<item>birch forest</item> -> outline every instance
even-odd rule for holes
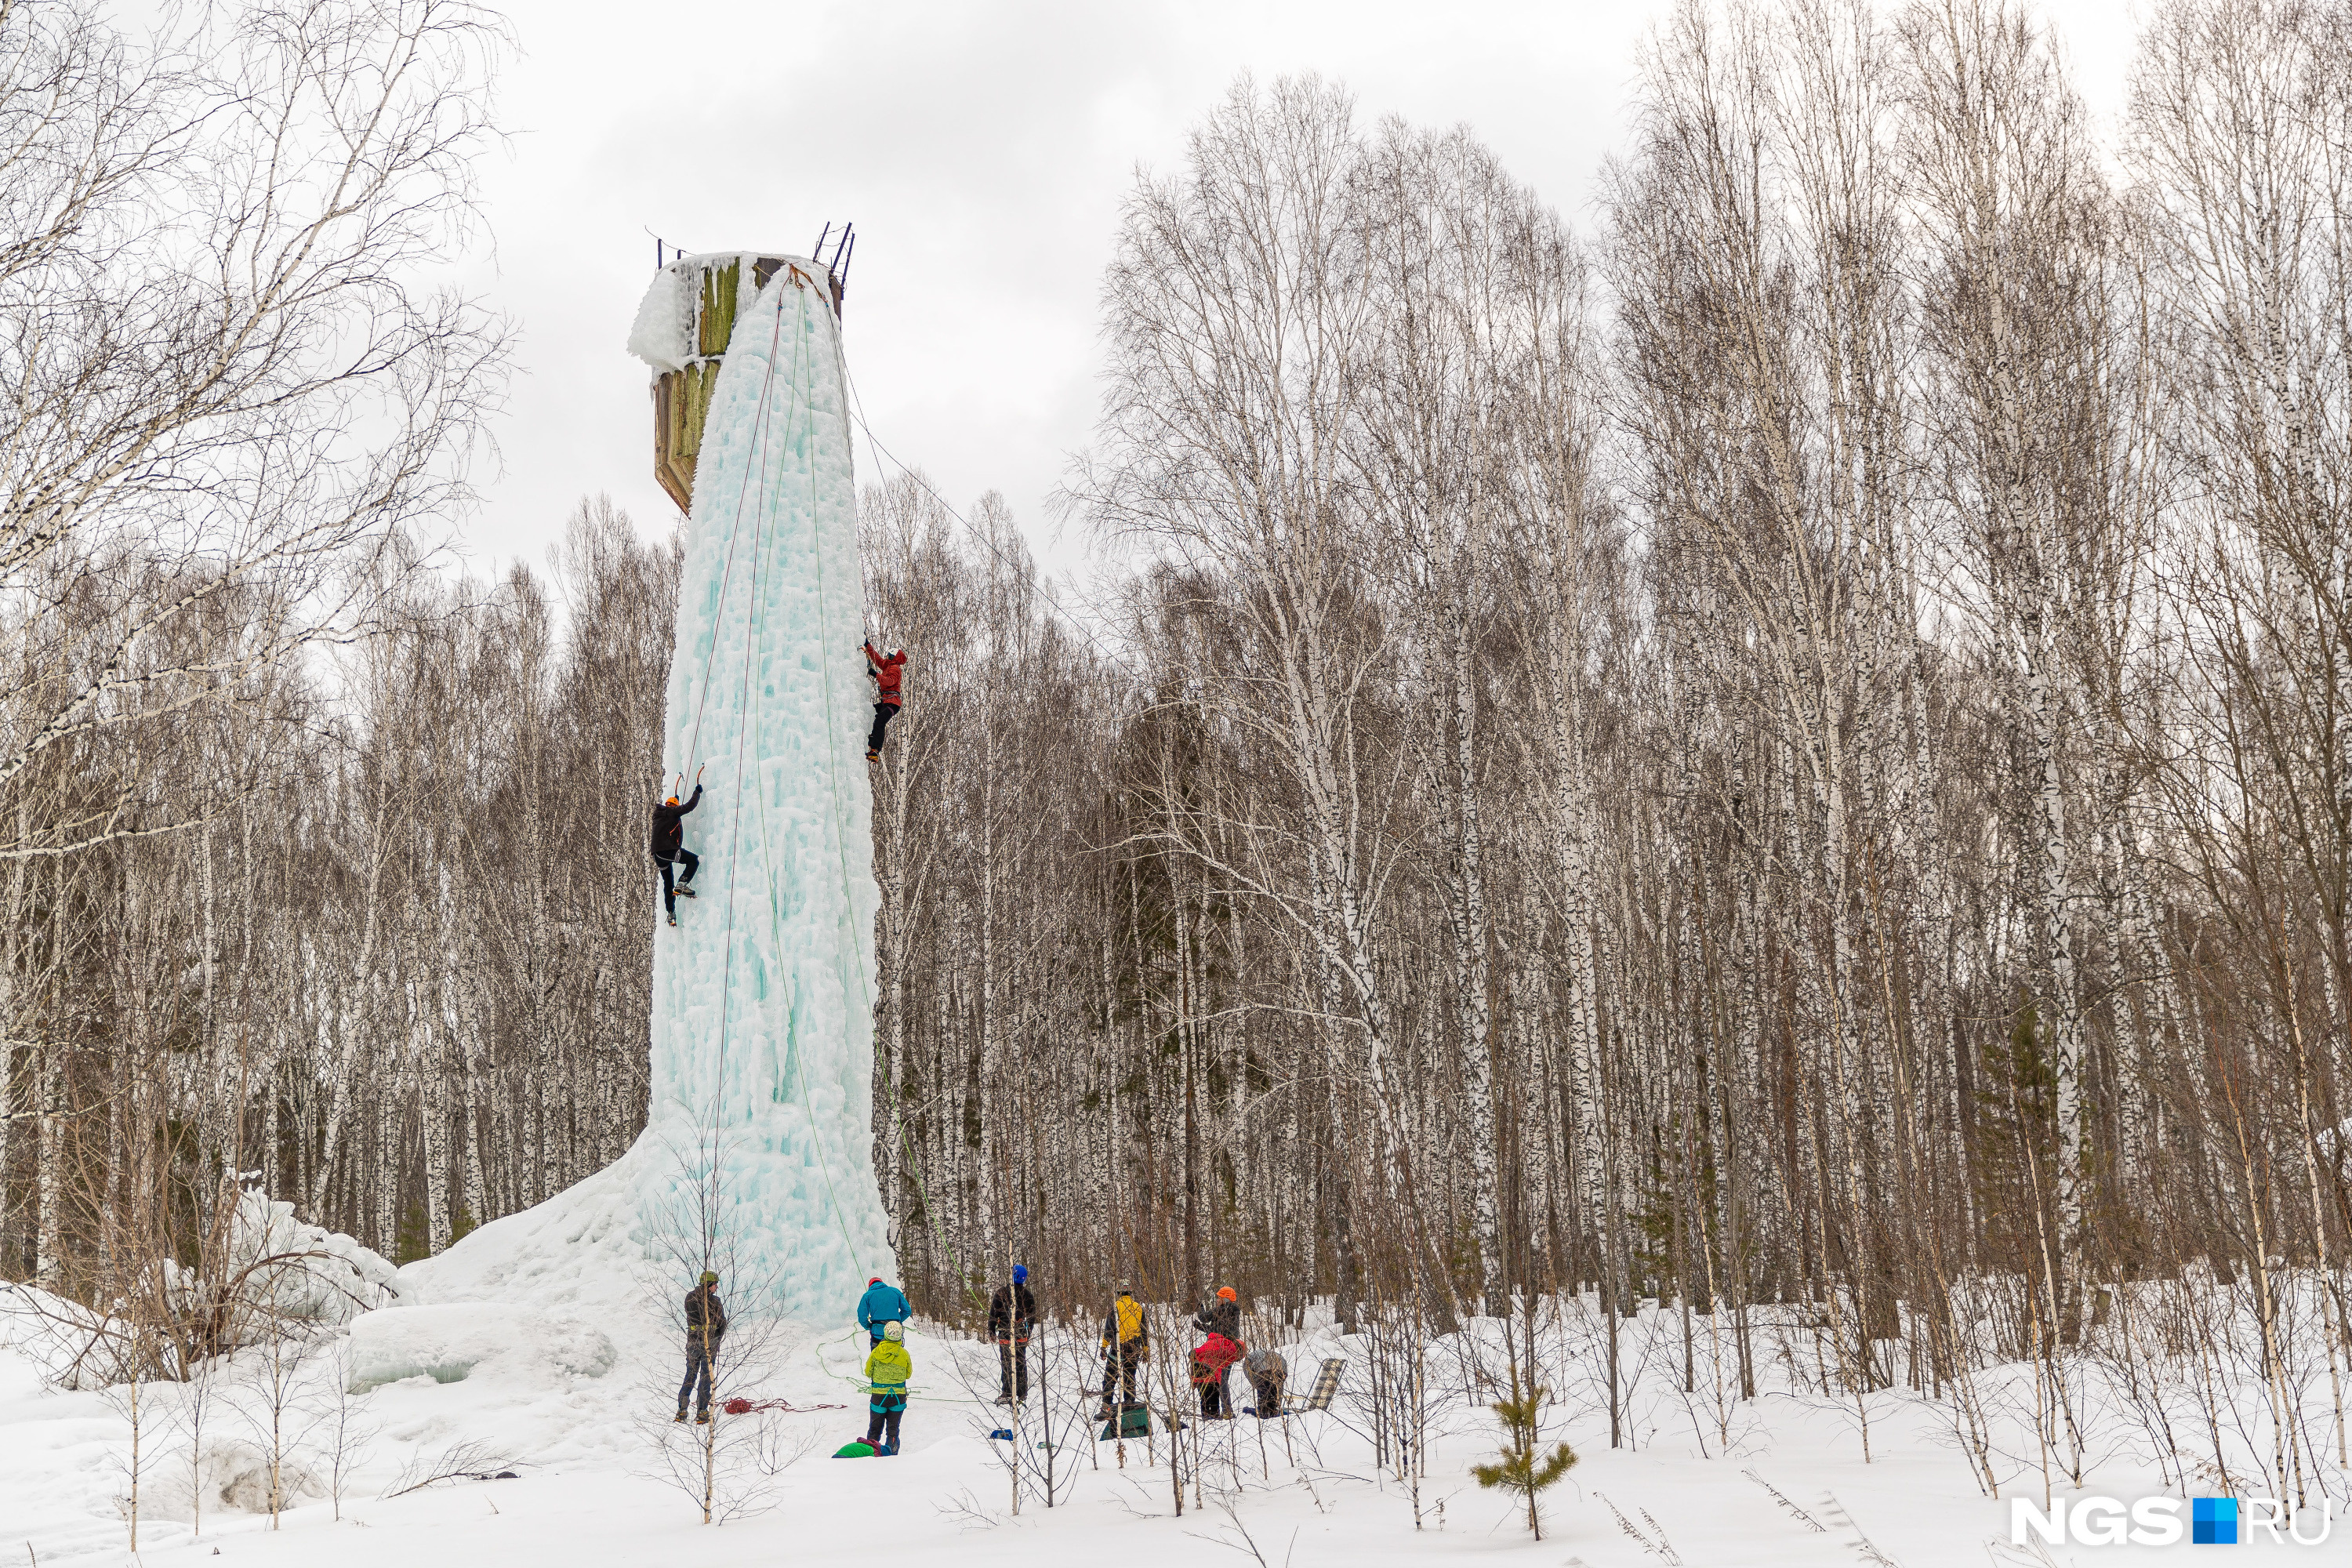
[[[1541,1297],[1606,1321],[1614,1420],[1622,1322],[1664,1324],[1643,1353],[1735,1406],[1776,1360],[1831,1394],[1912,1388],[1946,1404],[1958,1452],[1990,1478],[1977,1375],[1999,1360],[2047,1368],[2033,1419],[2082,1462],[2073,1368],[2172,1385],[2242,1352],[2279,1475],[2344,1489],[2352,1237],[2352,12],[2312,4],[2167,0],[2149,10],[2118,116],[2094,117],[2042,19],[1995,0],[1736,2],[1676,9],[1638,58],[1619,148],[1575,223],[1514,177],[1474,132],[1370,119],[1330,80],[1241,81],[1127,197],[1100,292],[1102,413],[1048,520],[940,494],[876,449],[861,479],[870,628],[908,653],[907,705],[873,773],[879,922],[874,1157],[918,1309],[961,1322],[1019,1260],[1051,1311],[1125,1283],[1162,1302],[1234,1284],[1257,1311],[1449,1325]],[[499,353],[491,325],[420,313],[396,384],[415,452],[372,450],[346,477],[393,501],[342,528],[329,479],[269,498],[270,552],[251,572],[168,552],[152,508],[240,504],[212,475],[303,468],[294,416],[255,413],[249,452],[109,456],[77,421],[39,424],[59,373],[36,320],[94,259],[0,251],[9,668],[0,788],[0,1274],[87,1300],[121,1293],[159,1252],[195,1265],[243,1182],[401,1260],[548,1196],[617,1156],[642,1125],[656,877],[646,854],[678,550],[591,495],[547,570],[466,579],[415,549],[453,497],[426,481]],[[1043,574],[1021,527],[1059,521],[1096,548],[1085,583]],[[6,174],[10,205],[41,209],[46,166]]]

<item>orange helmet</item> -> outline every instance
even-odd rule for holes
[[[680,804],[680,800],[677,795],[672,795],[666,799],[665,805],[677,805]]]
[[[1217,1294],[1219,1299],[1225,1300],[1237,1300],[1237,1291],[1233,1288],[1229,1286],[1219,1289]]]

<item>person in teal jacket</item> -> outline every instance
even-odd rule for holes
[[[903,1344],[903,1327],[895,1320],[882,1323],[883,1334],[871,1352],[865,1368],[869,1395],[869,1425],[866,1439],[878,1457],[893,1457],[899,1451],[901,1418],[907,1404],[907,1384],[911,1373],[911,1360]]]
[[[876,1277],[870,1279],[858,1306],[856,1315],[859,1325],[869,1332],[872,1344],[879,1346],[885,1340],[885,1324],[903,1321],[911,1316],[910,1306],[902,1292]]]

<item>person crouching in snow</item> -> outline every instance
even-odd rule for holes
[[[1244,1361],[1244,1371],[1254,1395],[1253,1413],[1262,1420],[1280,1415],[1287,1373],[1286,1361],[1278,1352],[1262,1347],[1249,1350]]]
[[[869,1394],[869,1424],[866,1440],[878,1457],[895,1456],[899,1450],[901,1418],[907,1404],[907,1384],[911,1373],[911,1360],[904,1347],[902,1323],[893,1320],[884,1324],[884,1337],[871,1351],[865,1370]]]
[[[1192,1352],[1190,1378],[1199,1394],[1201,1414],[1206,1419],[1229,1419],[1233,1413],[1225,1393],[1224,1380],[1232,1366],[1243,1357],[1242,1346],[1221,1333],[1212,1333]]]
[[[877,685],[874,723],[869,734],[866,759],[870,762],[879,760],[884,743],[886,730],[891,719],[897,715],[902,704],[901,681],[907,657],[903,648],[894,649],[887,657],[880,653],[869,640],[862,646],[869,663],[869,673]]]
[[[715,1289],[719,1276],[708,1269],[701,1274],[698,1286],[685,1299],[685,1318],[687,1328],[687,1370],[677,1395],[677,1423],[687,1421],[688,1396],[698,1389],[696,1423],[709,1423],[715,1355],[729,1320]]]

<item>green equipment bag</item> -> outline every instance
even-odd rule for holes
[[[1131,1437],[1150,1436],[1152,1431],[1149,1409],[1140,1404],[1122,1406],[1113,1418],[1105,1422],[1100,1431],[1098,1440],[1111,1440]]]
[[[860,1438],[846,1444],[835,1453],[834,1458],[860,1458],[876,1457],[877,1449]]]

